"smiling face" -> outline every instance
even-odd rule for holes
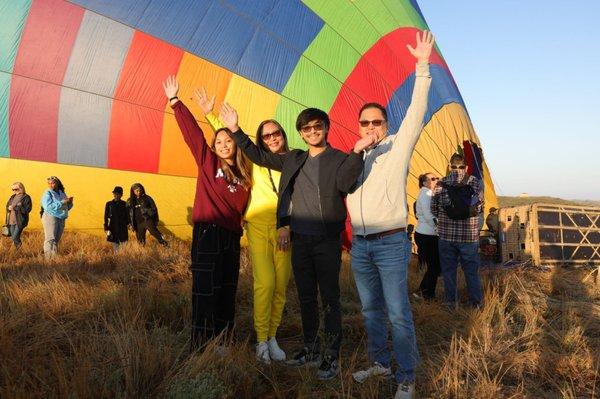
[[[214,150],[217,156],[222,159],[227,160],[234,160],[236,153],[237,148],[234,142],[226,131],[220,131],[217,135],[215,139],[214,146]]]
[[[56,186],[56,184],[57,184],[55,180],[51,179],[47,180],[48,186],[51,190],[55,190]]]
[[[311,121],[305,125],[300,128],[300,133],[302,138],[307,145],[315,147],[321,147],[326,144],[327,132],[324,125],[323,121],[317,119]]]
[[[379,108],[366,108],[361,113],[359,117],[359,132],[361,137],[364,138],[370,136],[375,136],[376,142],[380,142],[387,134],[388,125],[383,114]]]
[[[268,122],[263,125],[261,135],[261,139],[268,148],[270,152],[275,153],[282,153],[285,149],[285,140],[281,131],[276,124],[271,122]]]

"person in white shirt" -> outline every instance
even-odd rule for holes
[[[419,176],[419,183],[420,191],[415,206],[415,212],[418,222],[415,231],[415,240],[418,251],[419,262],[426,265],[426,272],[420,284],[419,289],[420,294],[427,300],[431,300],[435,299],[435,292],[438,278],[441,274],[438,247],[438,237],[435,218],[431,211],[431,201],[433,194],[433,190],[440,179],[432,173],[427,173]]]

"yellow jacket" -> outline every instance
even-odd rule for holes
[[[247,208],[244,217],[247,222],[263,225],[269,225],[276,226],[277,222],[276,217],[278,196],[277,193],[281,173],[270,169],[253,164],[252,167],[252,174],[253,184]],[[212,114],[207,114],[206,119],[214,131],[224,127],[220,120]]]

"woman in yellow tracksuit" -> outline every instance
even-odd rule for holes
[[[275,337],[281,320],[286,298],[286,290],[291,272],[291,262],[289,226],[277,229],[276,215],[280,172],[253,164],[252,169],[253,184],[247,209],[244,216],[250,256],[253,269],[254,293],[254,325],[257,336],[256,355],[258,360],[268,364],[271,360],[282,361],[286,359],[285,353],[279,346]],[[265,150],[275,153],[289,152],[285,131],[276,120],[265,120],[257,127],[256,142]],[[214,96],[209,98],[204,89],[196,91],[196,100],[214,131],[224,126],[211,112],[214,106]]]

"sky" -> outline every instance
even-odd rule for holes
[[[600,200],[600,0],[418,0],[420,7],[463,97],[473,124],[482,144],[498,195],[517,195],[524,193],[572,199]]]

